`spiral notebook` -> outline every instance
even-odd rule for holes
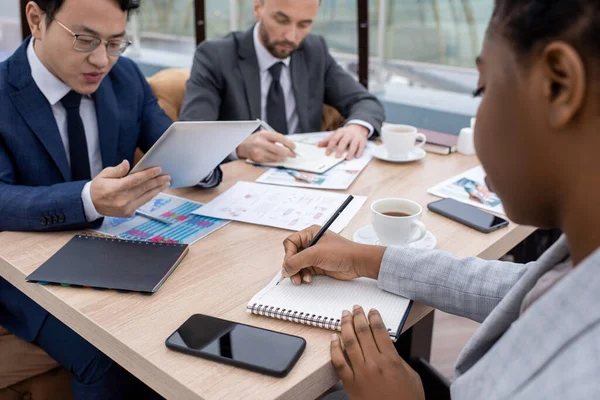
[[[171,244],[82,235],[76,235],[54,255],[27,277],[27,281],[45,284],[50,283],[60,284],[64,286],[79,286],[151,293],[156,292],[173,272],[188,253],[188,245],[178,244]]]
[[[294,158],[287,158],[281,162],[267,163],[258,163],[248,158],[245,162],[256,165],[271,167],[277,167],[319,174],[324,173],[345,160],[347,153],[345,153],[339,158],[335,156],[335,152],[326,156],[326,148],[322,148],[315,145],[301,142],[295,142],[296,146],[295,152],[298,155]]]
[[[412,304],[410,300],[382,290],[377,285],[377,281],[366,278],[362,278],[349,281],[340,281],[324,276],[315,276],[310,284],[294,285],[289,278],[279,282],[280,273],[268,285],[251,299],[247,306],[247,312],[327,329],[336,330],[341,330],[341,317],[343,310],[351,310],[355,304],[361,305],[366,312],[373,307],[379,311],[393,341],[398,340]]]

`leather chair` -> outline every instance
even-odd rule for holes
[[[37,346],[22,340],[0,327],[0,400],[66,400],[73,399],[71,388],[71,374]]]
[[[178,69],[173,68],[163,70],[147,79],[148,82],[158,100],[160,106],[174,122],[179,119],[179,114],[182,104],[186,83],[190,75],[190,69]],[[326,131],[334,130],[340,127],[344,120],[340,113],[334,108],[328,105],[324,105],[321,130]]]

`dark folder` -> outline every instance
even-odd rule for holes
[[[152,293],[156,292],[176,268],[188,252],[188,245],[146,242],[91,236],[77,235],[72,239],[47,261],[27,277],[27,281],[42,283],[55,283],[65,285],[76,285],[80,286]]]

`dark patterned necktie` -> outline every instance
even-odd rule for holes
[[[267,123],[278,132],[284,134],[288,134],[288,130],[284,94],[280,82],[281,71],[284,66],[283,62],[278,62],[269,68],[272,79],[267,98],[267,105],[266,109],[267,117]]]
[[[82,96],[75,91],[71,91],[61,99],[61,103],[65,107],[67,115],[67,121],[69,144],[69,149],[71,168],[72,181],[91,180],[90,164],[84,127],[79,111]]]

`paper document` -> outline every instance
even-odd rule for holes
[[[351,160],[342,162],[323,174],[315,174],[307,172],[300,172],[287,169],[269,169],[255,181],[260,183],[298,187],[324,189],[343,190],[348,189],[365,167],[369,164],[373,157],[373,150],[375,146],[372,142],[368,142],[364,152],[361,158]]]
[[[506,214],[502,205],[501,201],[497,195],[489,190],[484,181],[486,174],[482,166],[478,166],[445,181],[429,189],[428,193],[444,198],[450,198],[490,211],[503,214]]]
[[[298,155],[294,158],[287,158],[281,162],[271,163],[257,163],[250,159],[246,159],[246,162],[263,166],[276,167],[282,167],[294,170],[303,171],[314,173],[323,173],[329,170],[336,165],[344,161],[346,154],[345,152],[340,158],[336,158],[334,152],[328,156],[326,154],[326,148],[319,147],[315,145],[301,142],[295,142],[296,146],[295,153]]]
[[[129,218],[105,217],[103,223],[97,232],[130,240],[139,240],[153,242],[191,244],[226,225],[229,221],[205,217],[191,213],[203,205],[200,203],[178,197],[160,193],[149,202],[138,209],[148,215],[164,221],[156,220],[139,215]]]
[[[302,230],[314,224],[323,225],[347,198],[346,194],[260,184],[248,182],[238,182],[227,191],[194,212],[196,214],[214,218],[219,218],[298,231]],[[353,200],[331,226],[329,230],[339,233],[351,220],[367,199],[363,196],[355,196]]]

